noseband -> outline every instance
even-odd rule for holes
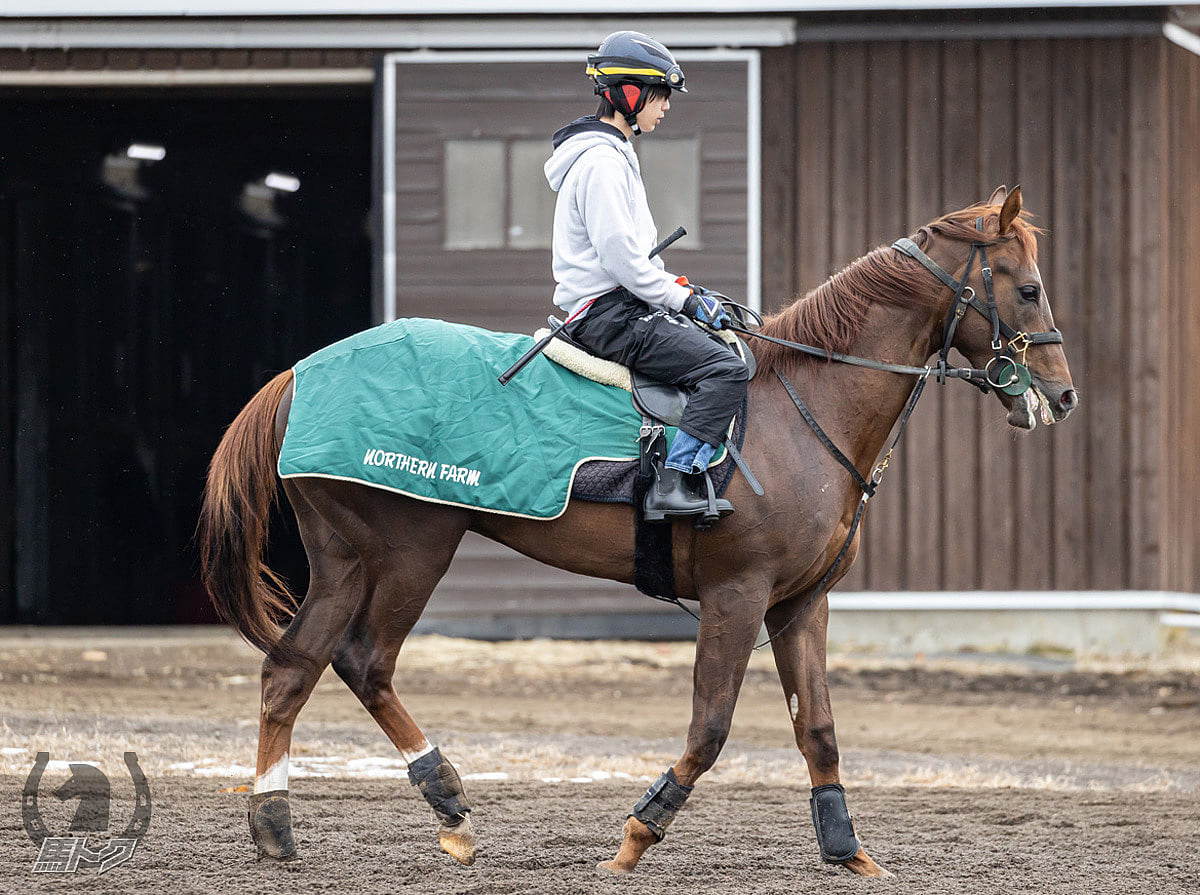
[[[987,258],[986,247],[995,243],[973,242],[962,281],[958,281],[926,254],[910,238],[902,238],[893,243],[892,247],[919,262],[956,294],[944,324],[944,339],[936,369],[938,382],[945,382],[948,375],[956,375],[986,392],[992,387],[1014,397],[1023,394],[1032,384],[1032,376],[1024,363],[1025,353],[1030,345],[1063,343],[1062,332],[1056,328],[1046,332],[1028,333],[1018,331],[1000,319],[994,295],[992,271]],[[992,330],[991,346],[994,356],[982,371],[950,367],[948,359],[956,329],[970,306],[990,321]],[[979,300],[967,282],[978,253],[987,303]],[[1004,353],[1003,338],[1020,360]],[[982,217],[976,220],[976,228],[982,231]]]

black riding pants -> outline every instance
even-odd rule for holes
[[[596,299],[584,316],[571,323],[568,335],[598,356],[622,364],[656,380],[681,386],[691,393],[679,428],[706,443],[714,445],[721,443],[731,420],[740,408],[745,397],[749,372],[744,362],[728,348],[719,343],[684,316],[662,309],[654,309],[622,288]]]

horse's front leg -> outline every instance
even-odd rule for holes
[[[826,661],[827,600],[823,595],[806,608],[801,609],[803,598],[795,598],[776,605],[766,614],[765,623],[771,638],[778,672],[788,704],[796,742],[807,763],[813,788],[810,806],[821,856],[826,862],[841,864],[859,875],[878,877],[891,875],[869,856],[857,838],[846,803],[839,772],[839,755],[828,688]]]
[[[693,711],[683,756],[654,783],[636,805],[625,823],[621,847],[614,858],[598,865],[601,869],[618,874],[631,872],[647,848],[662,839],[668,826],[692,790],[698,778],[714,764],[728,736],[736,702],[754,640],[760,628],[766,603],[767,586],[757,588],[725,587],[701,594],[701,616],[694,667]]]

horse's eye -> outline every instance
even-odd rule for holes
[[[1031,301],[1037,301],[1039,297],[1039,287],[1034,284],[1030,284],[1019,287],[1020,294],[1024,300]]]

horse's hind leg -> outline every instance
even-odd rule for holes
[[[470,807],[456,770],[427,739],[400,701],[392,682],[399,650],[421,614],[438,581],[445,573],[467,527],[467,514],[457,509],[402,502],[387,494],[379,516],[360,506],[373,532],[387,531],[387,544],[380,538],[356,545],[363,558],[367,594],[334,649],[333,667],[379,724],[409,766],[409,781],[420,789],[440,823],[438,834],[441,847],[459,862],[470,865],[474,860],[475,840],[469,816]]]
[[[316,513],[296,485],[287,482],[288,495],[295,510],[310,565],[310,584],[308,593],[277,647],[263,661],[259,743],[255,785],[249,811],[250,829],[260,856],[286,860],[295,857],[296,849],[292,833],[288,792],[288,757],[295,720],[331,658],[333,649],[363,596],[362,576],[358,556]]]
[[[830,863],[841,864],[857,874],[876,877],[891,875],[872,859],[858,841],[846,804],[839,772],[840,761],[828,688],[826,662],[827,600],[816,601],[789,625],[799,607],[794,599],[777,605],[768,612],[765,620],[772,642],[777,669],[789,707],[796,742],[807,763],[813,788],[810,806],[822,859]]]

